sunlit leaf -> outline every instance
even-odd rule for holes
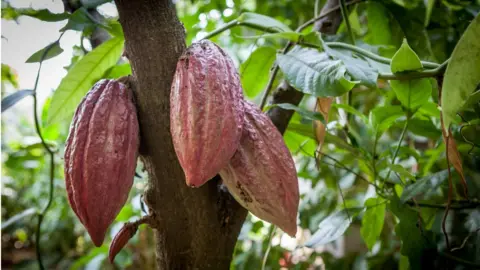
[[[116,65],[107,70],[105,74],[104,78],[117,79],[121,77],[130,75],[132,74],[131,65],[128,63],[123,63],[125,64]]]
[[[105,42],[87,54],[69,70],[68,74],[63,78],[59,86],[53,95],[48,115],[48,125],[65,117],[73,112],[80,101],[95,82],[99,80],[104,73],[117,62],[122,52],[124,40],[120,38],[114,38]]]
[[[237,19],[238,22],[248,25],[253,25],[257,27],[265,29],[268,32],[293,32],[293,30],[279,21],[271,17],[265,15],[249,12],[245,12],[240,15]]]
[[[245,62],[241,64],[240,71],[241,80],[244,91],[246,96],[250,98],[254,98],[263,90],[266,85],[268,81],[269,75],[269,71],[275,60],[276,54],[276,50],[271,47],[259,47],[253,52]]]
[[[477,41],[480,34],[480,13],[469,25],[455,47],[445,73],[441,98],[441,103],[443,119],[446,131],[454,119],[458,110],[461,108],[480,83],[480,70],[479,66],[480,60],[480,42]]]
[[[384,199],[376,198],[370,198],[364,202],[365,207],[367,208],[363,216],[362,221],[362,226],[360,231],[361,235],[367,246],[371,250],[374,245],[378,239],[382,231],[384,222],[386,205]]]

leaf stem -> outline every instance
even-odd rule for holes
[[[389,58],[384,57],[380,56],[362,48],[345,43],[339,42],[325,42],[326,45],[332,48],[346,49],[347,50],[353,51],[361,55],[383,64],[390,65],[392,60]],[[425,61],[421,61],[422,64],[424,68],[433,69],[437,68],[443,64],[439,64],[431,62]]]
[[[355,39],[354,34],[351,27],[348,16],[348,11],[346,5],[345,0],[340,0],[340,7],[343,19],[345,22],[349,36],[353,45],[355,45]]]
[[[38,217],[37,229],[36,234],[36,253],[38,265],[41,270],[45,269],[42,260],[40,240],[41,240],[41,227],[43,220],[53,201],[54,178],[55,166],[55,151],[49,147],[44,138],[41,130],[39,117],[38,114],[38,105],[37,90],[43,61],[53,45],[60,41],[64,33],[62,33],[57,40],[57,41],[50,46],[46,48],[39,62],[39,66],[33,90],[33,113],[34,121],[36,132],[39,137],[44,148],[48,152],[50,159],[49,188],[49,197],[47,203]]]
[[[266,265],[269,253],[271,249],[272,243],[272,239],[275,232],[276,226],[272,224],[271,225],[269,233],[268,244],[268,245],[262,260],[262,265],[261,270],[265,270]]]
[[[380,73],[378,77],[378,78],[388,80],[408,80],[422,78],[435,77],[443,74],[444,73],[447,66],[449,60],[447,60],[436,68],[428,70],[420,71],[417,72],[401,73],[392,74],[388,73]]]

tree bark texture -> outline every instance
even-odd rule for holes
[[[148,187],[145,193],[145,201],[155,218],[155,228],[157,263],[158,269],[229,269],[236,241],[242,225],[248,212],[238,204],[220,183],[218,176],[200,188],[194,189],[187,187],[184,174],[178,162],[171,140],[169,114],[169,94],[177,60],[185,49],[185,30],[176,15],[175,8],[169,0],[115,0],[126,39],[126,54],[131,63],[133,75],[130,81],[135,93],[141,133],[141,145],[140,154],[149,176]],[[298,104],[304,95],[284,83],[285,89],[277,90],[273,99],[274,103],[287,102]],[[292,115],[291,111],[279,110],[274,108],[269,115],[279,130],[284,132]],[[333,0],[337,5],[339,0]]]
[[[184,174],[178,162],[172,143],[169,116],[169,98],[170,88],[178,58],[185,49],[185,30],[176,15],[175,7],[167,0],[115,0],[126,38],[126,53],[131,63],[133,74],[131,81],[135,92],[141,133],[141,158],[149,174],[148,188],[145,193],[145,201],[155,218],[155,228],[157,263],[158,269],[228,269],[238,235],[247,213],[219,184],[219,179],[212,180],[200,188],[194,189],[187,187]]]

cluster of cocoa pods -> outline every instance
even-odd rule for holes
[[[220,47],[206,39],[191,45],[178,61],[170,95],[170,129],[176,154],[185,173],[187,186],[199,187],[220,173],[223,183],[238,202],[256,216],[277,226],[293,237],[297,233],[296,218],[299,199],[298,181],[294,162],[280,134],[271,121],[259,108],[244,99],[240,79],[232,60]],[[106,232],[125,203],[133,183],[139,144],[139,127],[132,91],[124,84],[115,80],[100,80],[85,96],[76,110],[71,124],[64,155],[66,188],[71,207],[87,230],[95,246],[102,245]],[[127,224],[113,239],[109,256],[111,261],[120,250],[134,234],[138,225]]]
[[[299,198],[298,181],[294,162],[281,134],[267,116],[253,104],[245,100],[239,76],[232,60],[219,46],[206,39],[191,45],[179,59],[171,89],[170,104],[170,125],[173,142],[178,159],[185,173],[187,186],[199,187],[218,174],[229,191],[238,202],[256,216],[276,225],[291,236],[295,236],[297,230],[296,221]]]

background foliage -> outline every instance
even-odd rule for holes
[[[480,11],[480,1],[425,0],[358,1],[349,7],[350,30],[344,22],[335,36],[321,36],[311,33],[311,26],[298,33],[292,31],[315,16],[314,5],[323,6],[323,1],[212,0],[208,1],[177,1],[178,15],[187,32],[187,45],[226,25],[236,22],[240,25],[208,37],[225,48],[238,64],[246,96],[257,104],[261,103],[272,65],[276,62],[280,68],[279,76],[272,81],[275,88],[283,77],[298,90],[307,94],[300,105],[283,104],[277,105],[295,111],[284,138],[296,161],[300,185],[299,232],[295,240],[250,214],[240,234],[232,264],[233,269],[260,269],[264,259],[267,269],[318,269],[398,269],[443,268],[470,269],[480,264],[480,158],[478,131],[480,111],[478,93],[474,91],[480,80],[474,73],[476,65],[467,66],[480,60],[467,47],[461,50],[468,60],[451,59],[449,69],[463,66],[468,76],[455,75],[454,86],[469,78],[477,82],[458,101],[448,100],[454,113],[449,115],[455,147],[449,144],[450,158],[448,164],[438,105],[443,71],[437,67],[449,58],[463,33]],[[144,269],[155,268],[152,231],[143,227],[118,256],[114,266],[107,262],[108,244],[124,222],[136,220],[143,214],[141,194],[147,179],[139,162],[129,201],[118,216],[103,247],[95,248],[67,202],[63,174],[63,149],[73,111],[89,88],[100,78],[118,78],[132,73],[127,59],[123,56],[123,33],[117,20],[95,11],[96,7],[111,1],[86,1],[73,1],[65,13],[15,7],[2,0],[2,20],[14,20],[26,16],[49,22],[65,21],[58,38],[66,31],[80,31],[83,39],[75,46],[68,72],[46,104],[38,104],[39,122],[45,143],[55,154],[52,204],[44,218],[39,242],[35,239],[38,216],[49,200],[49,158],[30,120],[34,116],[21,114],[17,125],[12,125],[2,116],[2,133],[13,132],[20,135],[2,143],[2,267],[18,269],[36,268],[35,248],[40,246],[46,268],[73,269]],[[2,63],[2,112],[19,100],[35,93],[18,89],[17,73]],[[35,63],[64,54],[57,39],[47,46],[24,61]],[[314,104],[325,102],[324,96],[339,96],[327,114]],[[108,33],[111,38],[98,46],[94,46],[96,30]],[[279,52],[289,40],[300,44],[284,54]],[[368,57],[368,53],[384,57],[380,62]],[[444,219],[448,199],[451,199],[449,215]],[[397,76],[406,76],[409,80],[389,80]],[[322,135],[322,122],[327,124],[326,136]],[[464,195],[463,177],[466,181],[468,198]],[[348,103],[346,92],[353,93]],[[444,91],[454,92],[445,84]],[[321,150],[317,143],[325,140]],[[450,164],[456,169],[449,173]]]

